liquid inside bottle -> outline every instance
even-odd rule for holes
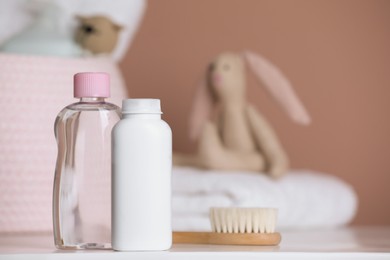
[[[111,236],[111,133],[113,126],[120,120],[120,109],[115,105],[105,102],[104,97],[82,97],[80,102],[69,105],[60,112],[55,121],[55,134],[58,146],[58,154],[55,172],[53,199],[53,216],[54,238],[56,247],[63,249],[95,249],[110,248]]]

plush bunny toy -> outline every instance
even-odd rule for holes
[[[227,53],[220,54],[211,64],[205,80],[197,89],[190,119],[190,135],[191,139],[198,141],[198,151],[196,155],[174,154],[174,165],[186,165],[210,169],[231,170],[243,170],[265,172],[276,178],[284,174],[289,166],[288,158],[275,133],[264,117],[260,115],[256,109],[246,101],[246,89],[245,62],[269,92],[285,110],[292,120],[305,125],[310,123],[310,118],[307,112],[295,94],[291,85],[278,68],[262,57],[251,52],[244,52],[243,54]]]

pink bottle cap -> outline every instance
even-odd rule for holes
[[[110,78],[109,74],[102,72],[81,72],[83,73],[78,73],[74,75],[74,97],[78,98],[87,97],[110,97]]]

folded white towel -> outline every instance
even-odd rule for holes
[[[312,171],[302,170],[291,171],[286,176],[279,180],[273,180],[262,174],[251,172],[208,171],[191,168],[175,167],[173,171],[173,197],[172,201],[173,215],[173,226],[175,230],[209,230],[208,211],[211,206],[228,207],[279,207],[278,227],[282,229],[320,227],[333,227],[346,224],[351,221],[356,212],[357,204],[357,197],[351,186],[333,176]]]

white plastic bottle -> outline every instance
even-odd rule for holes
[[[170,248],[172,244],[171,211],[171,179],[172,157],[172,134],[169,125],[161,119],[160,99],[127,99],[122,102],[122,118],[115,126],[112,132],[112,249],[122,251],[135,251],[166,250]]]

